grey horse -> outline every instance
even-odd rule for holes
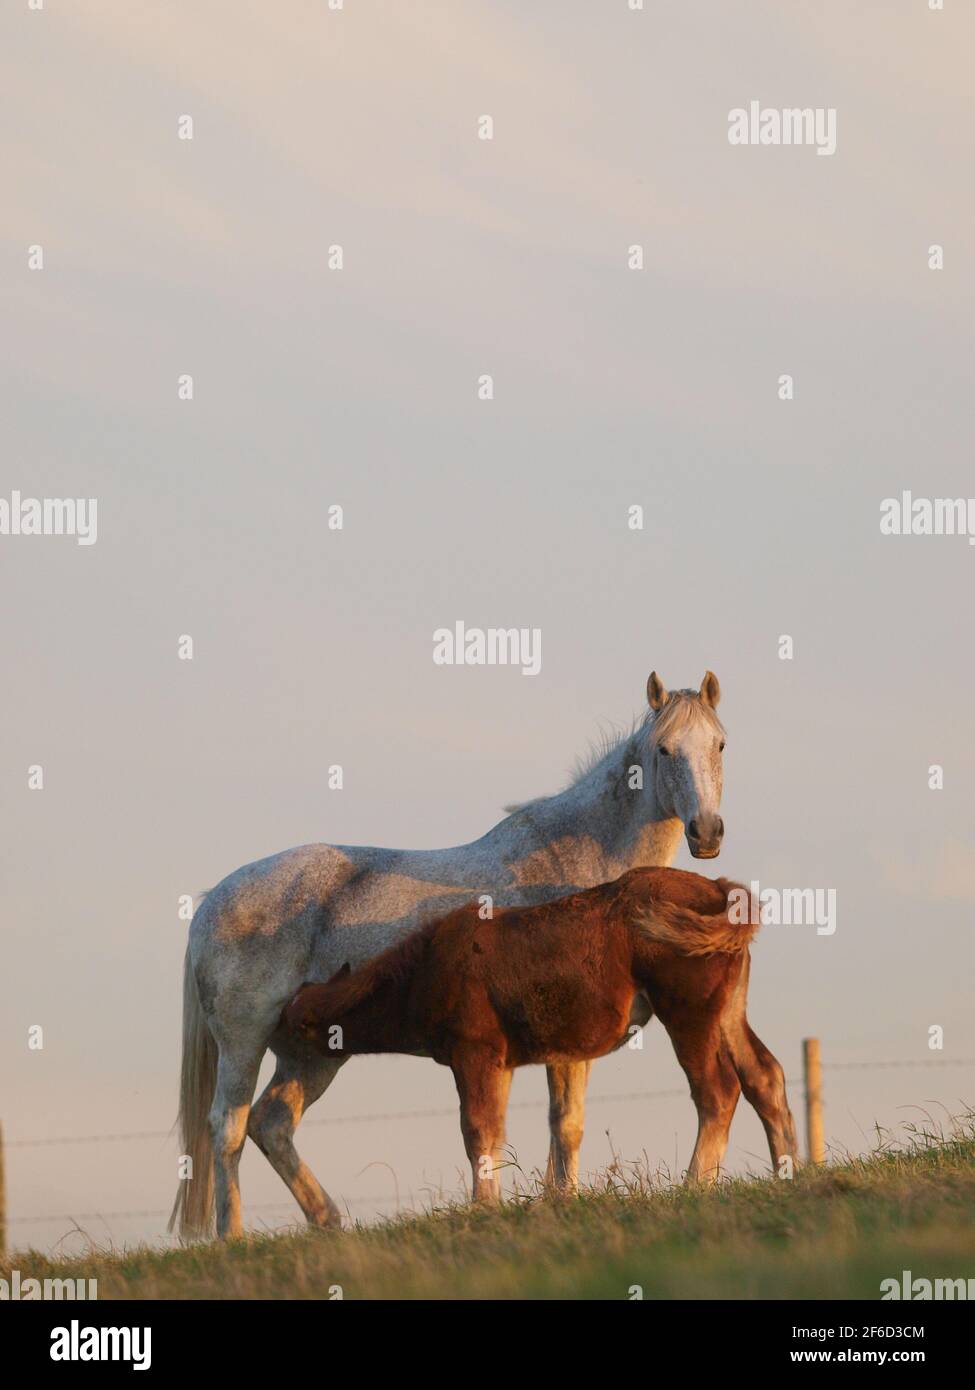
[[[303,1113],[328,1087],[345,1059],[296,1055],[276,1031],[283,1006],[305,981],[326,981],[347,962],[354,969],[424,922],[480,896],[499,906],[539,903],[614,879],[631,867],[671,864],[684,833],[692,856],[703,859],[718,855],[724,829],[720,816],[724,730],[715,712],[721,690],[710,670],[698,690],[666,691],[655,672],[647,682],[648,711],[637,727],[600,754],[561,793],[514,807],[506,818],[473,843],[446,849],[415,851],[315,844],[294,848],[237,869],[203,898],[192,919],[184,965],[183,1038],[179,1115],[184,1171],[171,1220],[185,1237],[209,1234],[215,1205],[217,1233],[228,1238],[242,1234],[238,1163],[248,1133],[282,1178],[312,1226],[340,1226],[339,1210],[298,1154],[292,1138]],[[576,1187],[588,1063],[548,1066],[551,1134],[548,1180],[562,1190]],[[274,1076],[256,1103],[252,1103],[262,1060],[269,1048],[278,1060]]]

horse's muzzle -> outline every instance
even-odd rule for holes
[[[696,859],[711,859],[719,856],[724,832],[724,826],[721,817],[715,816],[691,820],[686,826],[686,839],[692,856]]]

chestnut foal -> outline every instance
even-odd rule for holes
[[[501,1186],[495,1169],[505,1138],[505,1116],[513,1067],[530,1064],[587,1061],[614,1051],[629,1038],[634,1011],[642,1021],[648,1005],[665,1026],[688,1080],[700,1123],[687,1180],[714,1181],[725,1152],[731,1120],[742,1090],[761,1118],[775,1169],[786,1156],[798,1165],[794,1131],[781,1066],[750,1028],[745,1015],[753,912],[746,890],[728,881],[660,867],[633,869],[612,882],[538,906],[498,909],[491,920],[481,920],[477,904],[468,905],[422,927],[354,973],[346,966],[327,983],[305,984],[286,1007],[280,1020],[291,1044],[334,1055],[388,1052],[427,1055],[452,1069],[459,1094],[462,1130],[477,1200],[498,1200]]]

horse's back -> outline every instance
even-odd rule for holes
[[[622,875],[618,882],[622,886],[638,890],[653,899],[704,914],[720,912],[725,907],[730,883],[725,878],[711,879],[695,872],[676,868],[655,866],[635,868]]]
[[[190,926],[190,945],[195,975],[206,1014],[237,1014],[255,1005],[272,1013],[307,980],[328,980],[346,961],[356,968],[408,933],[435,907],[445,912],[472,897],[472,889],[453,883],[449,858],[434,852],[407,852],[366,847],[313,844],[291,849],[237,868],[203,897]]]
[[[203,1008],[207,1016],[235,1014],[256,1006],[259,1014],[265,1001],[270,1012],[279,996],[285,998],[304,981],[323,931],[327,932],[329,903],[348,881],[365,869],[347,851],[330,845],[309,845],[285,851],[234,870],[204,896],[193,917],[189,939],[191,957]]]
[[[322,908],[336,892],[362,869],[350,852],[334,845],[303,845],[245,865],[230,873],[202,898],[191,925],[191,941],[202,944],[212,941],[228,946],[271,940],[292,928]],[[363,851],[364,856],[375,852]]]

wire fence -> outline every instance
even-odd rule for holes
[[[30,1149],[67,1145],[169,1140],[174,1137],[174,1129],[166,1130],[137,1130],[125,1132],[16,1138],[5,1141],[5,1149]],[[320,1117],[304,1120],[304,1126],[333,1126],[457,1118],[458,1110],[455,1106]],[[975,1058],[919,1058],[836,1062],[823,1062],[823,1071],[845,1071],[879,1069],[925,1069],[945,1067],[975,1067]],[[104,1211],[85,1213],[39,1214],[7,1218],[6,1225],[52,1222],[77,1223],[84,1220],[134,1219],[168,1217],[169,1208],[121,1211]],[[688,1093],[686,1086],[676,1088],[587,1095],[586,1108],[602,1105],[685,1098]],[[361,1196],[346,1200],[346,1206],[360,1206],[397,1200],[388,1194],[378,1196]],[[249,1212],[293,1210],[294,1202],[247,1204]],[[509,1110],[539,1109],[547,1102],[542,1098],[510,1103]],[[786,1084],[793,1087],[803,1085],[803,1078],[790,1078]]]
[[[174,1136],[174,1129],[65,1136],[6,1139],[7,1149],[52,1146],[68,1144],[109,1143],[145,1140],[165,1140]],[[383,1112],[370,1112],[340,1116],[315,1117],[303,1120],[303,1127],[398,1121],[413,1121],[457,1116],[457,1105],[450,1107]],[[946,1066],[975,1067],[975,1058],[946,1059],[904,1059],[873,1061],[823,1062],[823,1070],[844,1070],[886,1068],[907,1068],[916,1069]],[[587,1095],[586,1107],[604,1103],[680,1098],[688,1094],[686,1086],[662,1090]],[[510,1103],[508,1110],[538,1108],[547,1102],[543,1100],[526,1100]],[[802,1078],[791,1078],[785,1084],[792,1086],[802,1085]]]

